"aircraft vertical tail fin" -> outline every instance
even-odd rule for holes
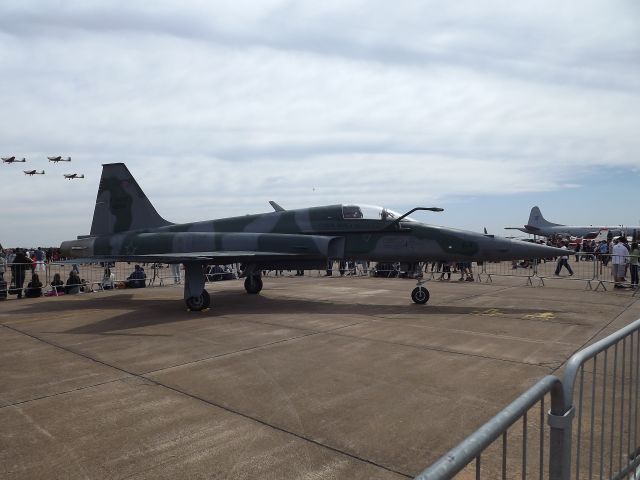
[[[531,210],[529,218],[527,225],[535,227],[544,227],[559,226],[562,224],[553,223],[546,220],[543,216],[538,206],[534,206]]]
[[[104,164],[100,181],[91,229],[90,236],[104,235],[140,229],[159,227],[172,224],[160,216],[140,187],[124,163],[115,163],[111,164]]]

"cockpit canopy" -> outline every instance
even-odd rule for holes
[[[402,216],[400,214],[394,211],[382,207],[367,205],[342,205],[342,213],[343,219],[354,219],[375,220],[392,221]],[[416,221],[408,217],[405,217],[402,221]]]

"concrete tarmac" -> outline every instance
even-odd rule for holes
[[[640,317],[640,297],[629,291],[589,291],[583,282],[550,279],[545,287],[526,286],[523,278],[493,277],[493,283],[428,281],[431,299],[426,306],[414,305],[409,298],[414,280],[305,276],[266,278],[261,295],[246,295],[240,280],[211,283],[212,309],[199,313],[185,311],[181,286],[106,292],[0,302],[0,478],[20,479],[141,478],[272,478],[396,479],[413,477],[547,373],[555,373],[574,352]]]

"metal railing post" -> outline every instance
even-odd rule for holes
[[[551,407],[548,413],[547,422],[550,427],[549,462],[549,480],[569,480],[570,476],[571,462],[572,434],[572,423],[575,411],[573,405],[566,411],[564,391],[562,384],[558,382],[553,387],[551,391]]]

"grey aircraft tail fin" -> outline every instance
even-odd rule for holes
[[[90,236],[104,235],[134,230],[164,226],[172,224],[160,216],[140,187],[124,163],[115,163],[111,164],[104,164],[100,181],[91,229]]]
[[[561,224],[553,223],[548,221],[543,217],[541,212],[538,206],[534,206],[531,210],[529,218],[527,225],[534,227],[542,227],[561,226]]]

